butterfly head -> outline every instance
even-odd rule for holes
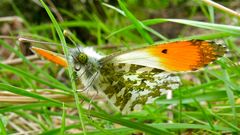
[[[70,59],[73,64],[74,68],[76,71],[80,70],[80,68],[88,66],[97,66],[99,62],[98,62],[102,57],[102,56],[94,51],[93,48],[89,47],[84,48],[80,46],[75,48],[70,49],[70,55],[71,53]]]

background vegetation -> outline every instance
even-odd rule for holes
[[[218,5],[214,7],[205,0],[194,0],[190,1],[180,0],[131,0],[121,1],[95,0],[83,1],[73,0],[63,1],[57,0],[53,1],[47,0],[43,2],[35,0],[0,0],[0,31],[1,35],[0,46],[0,134],[124,134],[238,134],[240,130],[240,101],[239,97],[240,87],[239,47],[240,41],[240,16],[222,8]],[[142,112],[134,113],[127,115],[122,115],[118,113],[113,113],[107,104],[106,99],[99,94],[92,100],[96,92],[76,92],[76,89],[82,89],[81,82],[74,79],[71,69],[66,70],[51,63],[40,59],[28,49],[31,45],[62,53],[68,53],[66,45],[74,47],[74,43],[94,47],[100,52],[110,54],[118,50],[123,50],[171,41],[191,39],[216,40],[223,39],[230,52],[224,57],[203,70],[197,72],[180,74],[183,83],[180,89],[173,91],[173,99],[166,99],[166,96],[159,97],[155,104],[146,106]],[[240,3],[238,0],[226,1],[217,0],[216,2],[238,12]],[[65,33],[69,38],[64,39],[62,30],[66,30]]]

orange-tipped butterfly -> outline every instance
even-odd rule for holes
[[[191,71],[196,70],[212,62],[225,54],[226,50],[224,46],[211,41],[195,40],[191,40],[189,41],[181,41],[168,43],[122,52],[117,53],[107,56],[103,56],[97,53],[90,47],[85,48],[81,47],[70,49],[71,55],[69,57],[70,65],[72,65],[79,76],[85,87],[101,91],[105,94],[118,109],[124,113],[128,113],[132,111],[141,109],[144,104],[152,103],[155,99],[164,94],[169,90],[173,90],[178,88],[180,84],[180,80],[178,76],[173,75],[172,72]],[[64,67],[68,66],[66,59],[52,52],[40,48],[32,47],[35,52],[47,59]]]

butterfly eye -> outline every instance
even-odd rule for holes
[[[82,53],[81,52],[78,56],[78,61],[82,64],[86,64],[88,60],[88,56],[86,54]]]

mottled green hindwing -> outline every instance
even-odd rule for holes
[[[180,83],[180,78],[162,70],[148,67],[130,64],[107,63],[103,65],[100,69],[100,75],[97,81],[95,86],[98,90],[103,91],[114,105],[121,111],[125,114],[133,111],[142,109],[142,106],[145,104],[153,103],[154,100],[168,91],[166,90],[173,90],[178,88]]]

